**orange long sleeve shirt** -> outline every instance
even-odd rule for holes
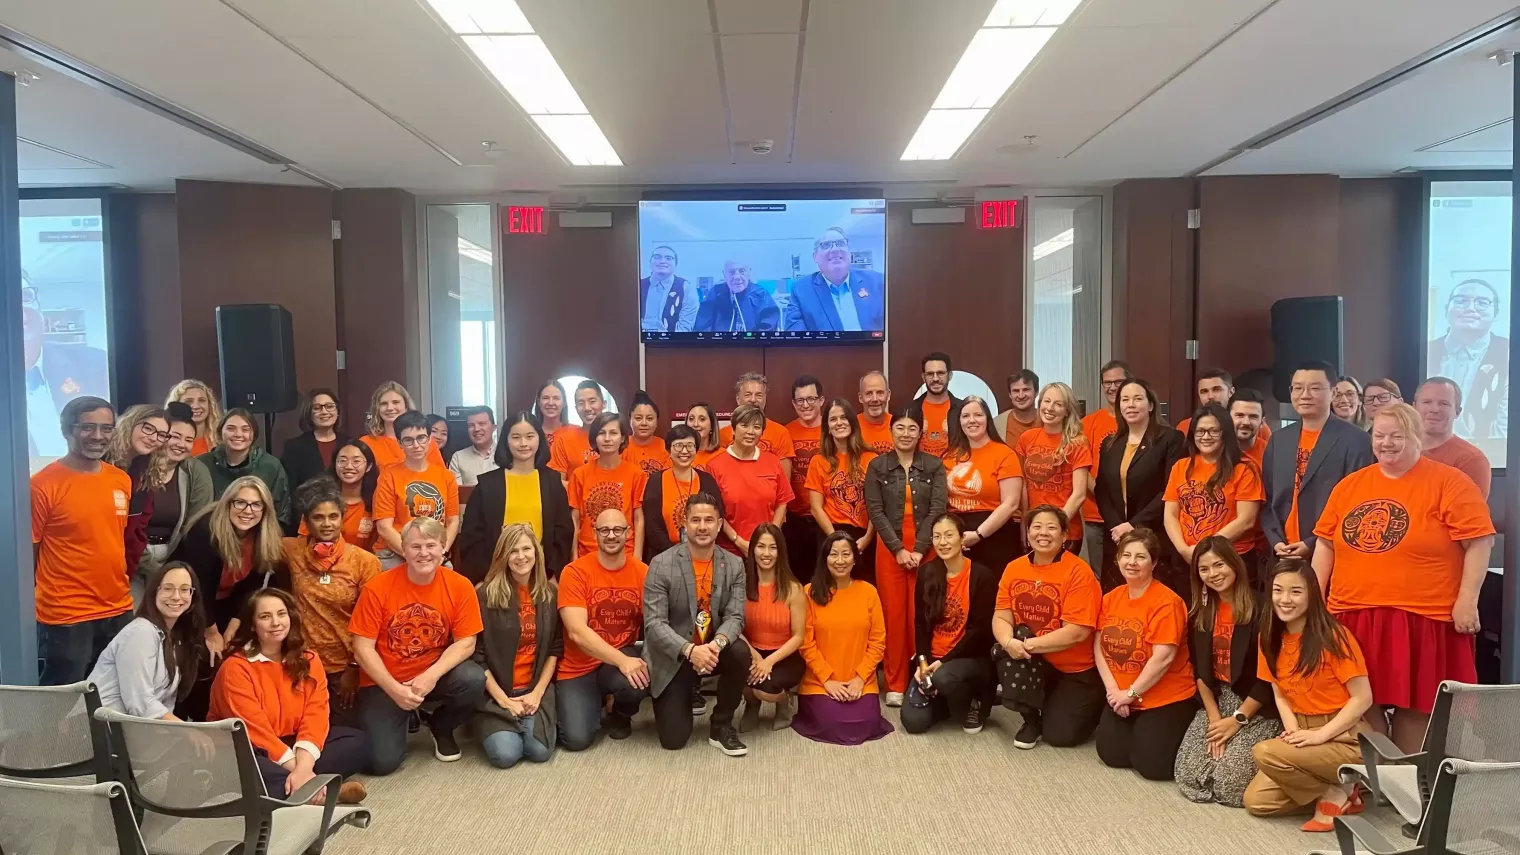
[[[876,589],[868,583],[856,579],[845,589],[835,591],[828,605],[819,607],[810,595],[807,599],[807,622],[801,653],[808,668],[798,691],[803,694],[825,694],[824,683],[829,680],[848,682],[858,676],[865,682],[861,694],[878,693],[876,670],[884,655],[886,632],[881,603]]]
[[[281,664],[256,653],[238,652],[226,658],[213,682],[209,720],[240,718],[246,724],[252,746],[265,752],[271,760],[281,764],[291,758],[298,747],[319,758],[329,730],[329,699],[326,678],[320,661],[313,652],[306,651],[311,675],[295,690]],[[290,744],[283,740],[295,736]]]

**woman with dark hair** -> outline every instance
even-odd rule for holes
[[[842,397],[830,400],[824,412],[824,426],[817,454],[813,455],[806,471],[804,487],[810,494],[809,504],[812,516],[824,536],[841,530],[854,537],[857,550],[860,554],[860,573],[863,580],[870,581],[867,575],[874,576],[874,547],[875,535],[864,499],[864,486],[867,467],[877,455],[865,445],[856,414],[851,404]]]
[[[1266,497],[1257,464],[1243,453],[1233,434],[1231,418],[1222,406],[1211,402],[1200,407],[1191,418],[1186,443],[1187,456],[1173,464],[1163,497],[1165,532],[1184,563],[1192,564],[1197,546],[1205,539],[1216,535],[1231,541],[1245,564],[1246,575],[1241,579],[1250,587],[1257,583],[1256,553],[1261,537],[1256,518]]]
[[[573,470],[568,478],[567,489],[571,520],[576,532],[576,557],[597,552],[597,537],[594,530],[595,517],[609,507],[622,511],[630,526],[626,547],[629,554],[638,559],[642,554],[645,531],[642,503],[648,479],[643,469],[623,456],[629,444],[629,431],[619,414],[604,412],[595,417],[586,430],[593,441],[597,457]]]
[[[253,476],[262,481],[272,495],[273,503],[269,513],[282,525],[294,525],[294,518],[290,506],[290,486],[284,469],[279,459],[259,448],[260,431],[253,414],[244,408],[233,408],[223,416],[219,428],[220,444],[210,452],[198,458],[210,471],[215,496],[220,498],[231,483],[245,476]]]
[[[201,595],[191,568],[183,562],[168,562],[148,575],[146,591],[137,608],[136,617],[113,638],[95,664],[87,680],[96,686],[103,707],[133,716],[178,721],[173,709],[177,701],[186,697],[195,684],[204,654],[205,615]]]
[[[717,499],[719,520],[724,516],[718,483],[710,474],[694,467],[698,438],[696,431],[682,423],[669,428],[664,440],[670,463],[665,469],[648,474],[642,505],[645,522],[645,537],[643,558],[646,562],[684,540],[686,502],[693,494],[704,493]]]
[[[879,589],[886,635],[883,669],[886,685],[885,704],[899,707],[908,688],[915,635],[914,597],[917,568],[931,549],[930,522],[946,513],[947,501],[946,470],[938,457],[918,449],[923,427],[921,408],[910,403],[895,410],[889,419],[895,452],[876,457],[866,468],[865,497],[868,517],[878,537],[875,559],[875,579]]]
[[[807,618],[801,653],[807,667],[799,692],[799,704],[792,729],[811,740],[843,745],[856,745],[883,737],[894,729],[881,715],[876,674],[885,647],[886,633],[879,599],[873,586],[852,577],[858,554],[851,535],[837,531],[823,540],[812,582],[806,586]]]
[[[639,390],[634,394],[629,412],[629,421],[631,432],[630,440],[624,455],[627,461],[638,465],[651,480],[660,471],[670,468],[671,464],[666,441],[659,436],[661,420],[660,408],[644,390]]]
[[[1338,378],[1332,391],[1331,413],[1336,417],[1349,422],[1364,430],[1370,426],[1363,405],[1363,387],[1355,377],[1347,375]]]
[[[441,456],[449,441],[449,426],[445,417],[435,413],[429,413],[425,416],[433,448],[437,450]]]
[[[336,452],[349,438],[340,431],[340,402],[336,393],[329,388],[314,388],[303,397],[299,410],[298,423],[302,433],[285,442],[280,459],[285,469],[289,486],[298,488],[309,480],[331,470]]]
[[[302,536],[283,539],[283,552],[290,574],[290,589],[302,618],[311,649],[316,654],[325,674],[334,723],[351,723],[361,677],[348,627],[362,587],[381,572],[380,559],[344,538],[346,504],[337,483],[325,475],[302,484],[295,497],[302,519]]]
[[[684,423],[698,433],[697,453],[693,465],[698,469],[704,471],[709,460],[720,451],[719,434],[715,412],[710,404],[699,401],[688,407]]]
[[[1153,575],[1161,544],[1149,528],[1137,528],[1123,535],[1118,542],[1118,568],[1125,582],[1103,597],[1094,644],[1096,663],[1106,691],[1107,707],[1102,712],[1096,738],[1098,756],[1108,767],[1132,768],[1148,780],[1172,780],[1177,750],[1197,710],[1196,684],[1188,650],[1186,605],[1170,588],[1156,582]]]
[[[1031,552],[1011,562],[1001,575],[991,630],[998,646],[993,658],[1002,686],[1002,705],[1021,714],[1022,723],[1013,740],[1016,748],[1031,750],[1042,740],[1055,747],[1073,747],[1086,741],[1094,733],[1104,707],[1104,684],[1096,668],[1092,636],[1097,628],[1102,594],[1095,576],[1085,561],[1063,548],[1069,523],[1063,510],[1047,503],[1026,511],[1023,522]],[[1015,664],[1031,661],[1045,664],[1043,684],[1019,690],[1014,684]]]
[[[1355,636],[1328,612],[1314,569],[1302,559],[1290,558],[1277,562],[1270,585],[1272,608],[1263,625],[1257,673],[1272,685],[1273,697],[1283,723],[1283,736],[1256,744],[1252,754],[1259,770],[1244,793],[1245,808],[1254,815],[1269,816],[1297,811],[1313,803],[1314,815],[1300,828],[1312,832],[1331,832],[1335,816],[1358,813],[1364,808],[1359,793],[1340,784],[1340,765],[1360,762],[1359,735],[1368,728],[1363,718],[1374,702],[1368,666]]]
[[[350,544],[371,552],[377,536],[373,515],[374,495],[378,484],[379,470],[369,445],[360,440],[346,440],[336,449],[330,474],[338,486],[342,497],[344,510],[342,531],[344,539]]]
[[[330,724],[328,683],[317,654],[307,648],[301,618],[291,595],[279,589],[264,589],[249,597],[241,611],[239,629],[231,640],[230,653],[213,682],[209,720],[242,719],[267,792],[277,798],[294,794],[316,775],[334,774],[347,778],[363,770],[368,756],[368,737],[360,730]],[[345,781],[340,787],[339,802],[356,805],[367,795],[359,781]],[[322,804],[321,792],[310,803]]]
[[[948,719],[957,722],[965,734],[980,733],[993,699],[993,670],[989,652],[993,647],[993,614],[998,592],[998,576],[992,569],[968,557],[962,548],[967,524],[954,514],[945,514],[930,526],[935,557],[918,567],[915,600],[916,669],[914,677],[926,703],[903,705],[900,719],[907,734],[926,733],[936,722]]]
[[[745,557],[746,589],[744,636],[752,655],[748,684],[744,692],[745,706],[740,718],[739,730],[745,733],[758,727],[762,702],[774,703],[773,731],[789,727],[793,719],[792,698],[807,669],[800,651],[805,635],[808,609],[806,593],[791,570],[783,532],[774,523],[762,523],[754,532],[749,553]]]
[[[1115,566],[1118,540],[1136,528],[1161,529],[1163,521],[1163,497],[1173,465],[1185,455],[1183,435],[1163,423],[1155,393],[1147,382],[1137,377],[1124,380],[1115,403],[1119,418],[1119,429],[1104,440],[1099,452],[1095,497],[1107,535],[1104,539],[1099,574],[1105,592],[1124,583]],[[1174,560],[1170,550],[1164,547],[1162,553],[1154,556],[1158,577],[1177,593],[1188,590],[1179,572],[1173,570]],[[1091,560],[1100,560],[1100,556],[1087,556]]]
[[[458,571],[476,585],[484,580],[503,528],[514,523],[528,524],[541,544],[549,578],[557,579],[564,566],[573,559],[575,532],[565,487],[557,472],[548,467],[548,444],[537,417],[523,410],[512,414],[502,425],[495,453],[497,469],[481,474],[465,508],[458,538]]]
[[[740,556],[747,554],[753,532],[762,523],[769,522],[779,525],[785,520],[787,504],[793,497],[789,476],[780,458],[760,446],[768,422],[762,407],[746,403],[736,408],[731,417],[733,443],[709,460],[707,470],[718,484],[725,511],[722,547]]]
[[[999,571],[1024,551],[1018,523],[1014,520],[1023,492],[1022,468],[1018,457],[1003,441],[992,421],[990,409],[982,398],[972,395],[962,400],[949,417],[949,439],[945,461],[949,507],[966,523],[963,544],[983,566]]]
[[[1263,598],[1256,593],[1242,558],[1228,539],[1214,534],[1197,543],[1191,564],[1190,650],[1202,709],[1197,712],[1178,750],[1174,771],[1180,790],[1190,801],[1240,807],[1256,768],[1251,749],[1259,742],[1279,736],[1283,732],[1269,683],[1258,678],[1257,629],[1265,610]]]
[[[210,474],[205,465],[191,456],[195,433],[195,426],[190,406],[180,403],[171,403],[166,408],[169,438],[162,448],[161,460],[155,458],[154,467],[162,466],[165,474],[153,473],[148,480],[159,485],[155,490],[145,530],[147,546],[138,565],[138,579],[145,579],[173,553],[187,531],[191,519],[214,500]],[[141,594],[134,582],[134,592]]]

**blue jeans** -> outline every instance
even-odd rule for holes
[[[602,697],[609,694],[614,698],[611,716],[628,719],[637,713],[644,698],[648,697],[648,689],[634,689],[615,666],[603,663],[596,670],[577,678],[559,681],[556,686],[559,740],[567,750],[580,751],[589,748],[594,741],[602,723]],[[629,656],[640,656],[637,647],[629,646],[620,651]]]
[[[552,754],[552,747],[542,743],[533,735],[537,716],[532,715],[519,718],[515,725],[508,725],[506,729],[490,733],[483,738],[482,746],[492,766],[503,769],[510,768],[525,758],[534,763],[546,762]],[[510,697],[519,697],[528,693],[529,688],[510,692]]]
[[[367,686],[360,689],[357,705],[361,728],[370,736],[370,774],[380,776],[388,775],[398,769],[405,756],[410,712],[402,709],[378,686]],[[438,733],[450,734],[471,716],[485,690],[485,673],[478,664],[466,659],[443,676],[428,695],[424,705],[432,710],[429,721],[431,729]]]
[[[74,624],[58,625],[36,624],[39,664],[39,686],[65,685],[85,680],[103,651],[121,630],[134,619],[131,611],[118,615]]]

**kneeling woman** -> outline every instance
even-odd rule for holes
[[[1257,816],[1279,815],[1314,804],[1315,815],[1301,827],[1304,831],[1331,832],[1333,817],[1362,810],[1361,798],[1338,783],[1339,765],[1359,762],[1358,736],[1366,726],[1362,718],[1374,701],[1365,660],[1357,640],[1328,613],[1314,569],[1304,560],[1289,558],[1277,563],[1271,583],[1272,614],[1263,627],[1257,671],[1272,684],[1275,703],[1285,728],[1281,738],[1258,743],[1252,753],[1259,770],[1243,795],[1246,809]]]
[[[1177,750],[1197,708],[1195,679],[1188,652],[1186,607],[1180,597],[1153,578],[1161,544],[1152,530],[1141,526],[1125,534],[1117,543],[1118,567],[1125,584],[1110,591],[1102,600],[1095,651],[1097,666],[1106,690],[1107,708],[1103,710],[1097,730],[1097,750],[1101,761],[1113,768],[1134,768],[1142,777],[1152,780],[1172,780]]]
[[[998,576],[991,568],[971,560],[963,551],[964,520],[950,513],[935,520],[930,531],[935,558],[918,567],[915,597],[916,680],[928,703],[904,703],[900,718],[907,733],[925,733],[936,722],[947,718],[959,722],[964,733],[979,733],[992,696],[992,619],[997,593]]]
[[[363,769],[368,755],[368,741],[362,730],[330,725],[328,683],[317,655],[306,648],[301,620],[292,597],[280,589],[264,589],[249,598],[241,612],[238,628],[232,638],[231,652],[218,672],[213,685],[209,721],[238,718],[245,723],[267,792],[277,798],[292,794],[317,775],[334,774],[347,778]],[[346,781],[340,789],[340,801],[351,805],[364,799],[366,789],[357,781]]]
[[[800,734],[816,741],[855,746],[885,736],[894,729],[881,715],[876,670],[884,653],[886,632],[879,597],[871,584],[851,578],[858,556],[853,536],[838,530],[823,541],[813,582],[806,586],[808,611],[802,654],[808,668],[800,688],[799,707],[792,727]]]
[[[190,567],[182,562],[169,562],[150,573],[134,619],[110,641],[87,677],[98,689],[102,706],[134,717],[181,721],[173,712],[177,700],[182,700],[194,686],[206,652],[202,644],[205,625],[202,597]]]
[[[1045,503],[1032,509],[1025,514],[1025,531],[1032,551],[1008,564],[999,583],[991,629],[999,647],[994,656],[999,674],[1007,674],[1016,660],[1042,660],[1046,664],[1044,685],[1025,696],[1008,677],[1002,680],[1003,704],[1021,714],[1023,722],[1013,741],[1017,748],[1033,749],[1041,739],[1058,748],[1079,745],[1091,737],[1104,709],[1104,683],[1096,668],[1092,636],[1098,624],[1102,592],[1090,565],[1063,547],[1069,522],[1063,509]]]
[[[557,737],[555,694],[552,683],[558,661],[563,657],[563,640],[556,603],[558,589],[548,577],[544,552],[529,523],[512,523],[501,531],[484,581],[476,588],[484,626],[474,656],[486,671],[486,691],[475,720],[487,759],[497,768],[511,768],[524,758],[539,763],[549,760]]]
[[[774,730],[790,727],[793,717],[790,696],[803,679],[806,666],[800,652],[806,633],[808,605],[807,595],[791,569],[781,528],[767,521],[756,528],[751,539],[751,548],[745,559],[746,589],[744,636],[752,655],[744,708],[738,730],[746,732],[757,727],[763,701],[775,705]],[[678,459],[681,453],[677,449],[672,455]]]
[[[1258,621],[1264,608],[1252,585],[1244,560],[1227,536],[1215,534],[1198,541],[1192,548],[1192,605],[1190,611],[1190,648],[1202,710],[1196,713],[1176,756],[1175,774],[1180,790],[1190,801],[1240,807],[1247,786],[1257,771],[1251,750],[1257,743],[1279,736],[1282,731],[1270,683],[1258,678]]]

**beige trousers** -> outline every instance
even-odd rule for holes
[[[1357,736],[1366,726],[1360,721],[1353,729],[1322,745],[1299,747],[1277,738],[1257,743],[1251,752],[1259,770],[1245,790],[1244,806],[1252,815],[1267,816],[1289,813],[1314,804],[1330,786],[1339,783],[1338,769],[1341,764],[1360,762]],[[1329,722],[1335,716],[1298,714],[1298,729],[1318,728]]]

